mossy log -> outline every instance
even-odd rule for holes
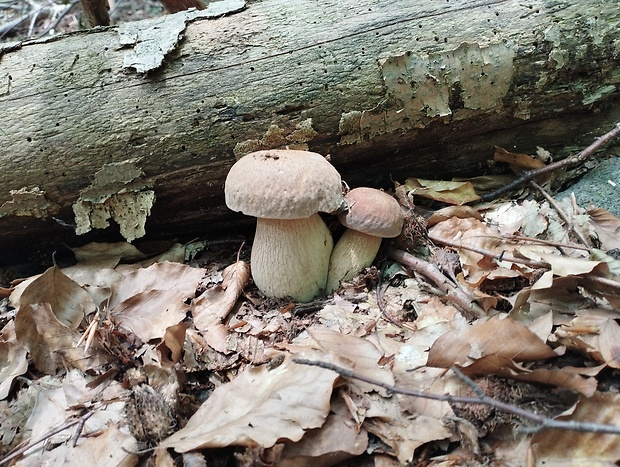
[[[615,3],[602,0],[563,1],[467,0],[456,2],[432,0],[268,0],[249,2],[230,0],[211,4],[202,12],[183,12],[157,19],[6,46],[0,51],[0,250],[4,254],[42,242],[82,243],[95,237],[91,233],[115,221],[105,232],[119,231],[129,239],[147,234],[153,237],[206,235],[238,226],[243,217],[230,212],[222,202],[225,175],[237,158],[252,150],[277,147],[306,148],[327,155],[349,185],[386,186],[391,178],[401,180],[408,176],[440,178],[482,172],[496,145],[528,153],[541,146],[555,154],[585,145],[620,121],[620,11]]]

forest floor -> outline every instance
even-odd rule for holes
[[[301,466],[324,466],[615,465],[620,459],[620,219],[601,206],[579,205],[571,196],[557,203],[540,192],[562,184],[562,173],[538,179],[541,189],[527,185],[510,194],[510,200],[482,202],[478,198],[483,182],[506,183],[506,179],[480,178],[465,183],[408,179],[391,191],[408,215],[403,232],[394,242],[385,242],[377,261],[333,293],[306,304],[264,297],[252,283],[249,260],[252,242],[199,240],[184,244],[96,243],[70,247],[76,260],[69,268],[52,266],[40,275],[14,280],[0,294],[0,465]],[[0,0],[0,34],[5,42],[83,29],[79,3]],[[159,16],[164,9],[154,1],[119,0],[110,11],[115,23]],[[497,158],[511,161],[514,171],[547,163],[544,150],[534,156],[498,152]],[[332,219],[329,223],[336,238],[344,230]]]

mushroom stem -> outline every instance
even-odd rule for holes
[[[371,265],[376,256],[381,244],[382,238],[357,231],[351,229],[347,229],[338,241],[334,247],[330,261],[327,281],[326,286],[326,292],[329,293],[337,289],[342,281],[350,280],[358,274],[360,270]]]
[[[258,218],[255,236],[251,254],[251,268],[254,281],[258,288],[267,296],[278,297],[289,296],[301,302],[307,302],[325,291],[329,261],[333,246],[333,240],[327,227],[317,213],[307,218],[286,220]]]

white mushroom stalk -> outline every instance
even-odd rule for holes
[[[325,291],[328,267],[333,245],[331,234],[323,221],[317,213],[308,218],[289,220],[267,219],[258,219],[251,256],[252,274],[255,284],[266,296],[279,297],[290,296],[302,302],[307,302]]]
[[[349,207],[339,215],[340,222],[348,228],[337,242],[331,256],[326,287],[328,293],[337,289],[341,282],[350,280],[354,277],[364,268],[371,266],[379,250],[383,238],[392,238],[399,235],[404,222],[404,214],[398,202],[392,197],[382,191],[370,188],[362,187],[351,190],[345,198]]]
[[[317,212],[335,212],[343,203],[340,174],[321,155],[311,152],[288,150],[270,150],[254,152],[243,157],[231,168],[226,180],[225,189],[226,204],[229,208],[257,218],[257,228],[251,255],[251,271],[256,285],[265,295],[273,297],[290,297],[301,302],[306,302],[325,292],[327,276],[333,241],[327,228]]]

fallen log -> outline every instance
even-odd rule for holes
[[[102,229],[109,239],[119,230],[129,241],[148,233],[152,238],[205,235],[240,225],[244,218],[229,211],[223,203],[223,180],[237,157],[254,150],[288,146],[327,154],[349,185],[383,186],[409,176],[439,178],[483,172],[494,145],[531,153],[540,145],[556,154],[585,146],[620,119],[619,94],[620,68],[618,34],[620,11],[614,3],[601,0],[566,2],[499,0],[474,0],[454,2],[394,0],[254,1],[231,0],[213,3],[203,12],[183,12],[151,20],[5,46],[0,51],[0,241],[2,256],[33,245],[78,244],[100,237],[88,232]]]

